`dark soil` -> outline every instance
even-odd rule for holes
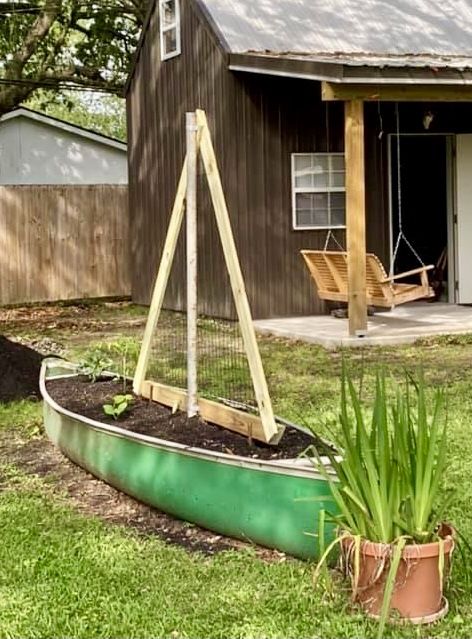
[[[16,400],[32,398],[39,398],[39,378],[41,363],[43,356],[33,349],[0,336],[0,402],[8,402]]]
[[[103,413],[103,403],[109,403],[114,395],[123,393],[122,383],[108,380],[92,383],[82,378],[68,378],[48,382],[48,390],[55,401],[66,409],[92,419],[116,425],[131,431],[213,451],[262,459],[284,459],[296,457],[310,446],[315,446],[321,454],[326,450],[326,445],[316,437],[288,426],[278,446],[270,446],[250,440],[246,437],[195,418],[189,419],[182,411],[172,414],[171,410],[155,402],[135,397],[128,411],[117,422]]]

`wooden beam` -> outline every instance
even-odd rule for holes
[[[359,84],[322,82],[322,101],[355,101],[359,100],[366,101],[419,102],[472,102],[472,86],[466,85],[458,86],[446,85],[390,84]]]
[[[257,403],[267,441],[272,441],[280,429],[275,422],[272,405],[257,342],[243,277],[239,261],[226,202],[216,158],[205,113],[201,110],[196,110],[197,122],[201,130],[201,141],[200,150],[206,174],[226,264],[230,279],[231,286],[254,388]]]
[[[348,300],[349,334],[352,336],[365,334],[367,327],[366,268],[365,205],[364,133],[364,103],[359,100],[345,102],[345,150],[346,172],[346,233],[348,272]]]
[[[168,229],[152,297],[149,313],[139,356],[133,382],[133,390],[137,395],[146,375],[150,353],[152,338],[158,321],[175,253],[177,242],[183,219],[187,182],[187,158],[185,158]]]
[[[210,423],[221,426],[245,436],[250,436],[254,439],[267,443],[264,428],[260,417],[204,398],[198,398],[198,411],[201,418]],[[175,410],[186,411],[188,399],[187,391],[181,389],[146,380],[142,384],[140,391],[141,396],[169,407]],[[268,443],[274,445],[278,443],[284,431],[283,427],[271,439]]]
[[[197,402],[197,321],[198,317],[197,306],[197,194],[197,166],[198,156],[196,116],[194,112],[187,112],[186,117],[187,171],[186,204],[186,261],[187,277],[186,281],[187,313],[187,382],[188,400],[187,413],[189,417],[196,415],[198,407]]]

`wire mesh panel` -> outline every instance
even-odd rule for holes
[[[202,217],[199,221],[198,246],[198,301],[197,340],[197,376],[199,396],[253,408],[256,407],[254,389],[232,293],[220,240],[213,215],[204,215],[202,210]],[[164,300],[162,312],[152,339],[147,378],[165,384],[183,389],[187,388],[187,326],[185,252],[184,230],[182,229]],[[235,319],[223,319],[213,317],[207,313],[219,302],[224,305],[225,316]]]

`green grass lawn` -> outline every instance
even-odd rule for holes
[[[97,518],[80,515],[71,504],[48,488],[54,477],[38,479],[27,475],[6,456],[0,459],[0,637],[246,637],[375,637],[376,624],[349,608],[348,594],[337,578],[333,590],[312,587],[313,566],[293,559],[265,561],[250,550],[225,552],[209,557],[194,553],[124,527],[107,524]],[[343,358],[356,380],[362,375],[363,395],[369,402],[375,371],[382,365],[397,383],[403,381],[404,369],[413,370],[422,367],[430,386],[444,385],[448,388],[449,461],[443,481],[443,490],[456,492],[447,517],[472,541],[472,436],[472,339],[460,337],[427,341],[415,346],[345,352],[327,352],[316,346],[265,338],[260,345],[277,414],[296,421],[302,421],[326,436],[336,428],[340,374]],[[47,335],[62,344],[67,355],[78,358],[88,349],[137,338],[143,313],[134,307],[117,311],[97,307],[88,312],[87,331],[62,323]],[[431,627],[388,627],[386,637],[472,637],[472,585],[468,583],[465,562],[456,552],[452,581],[448,589],[450,612],[446,619]],[[40,436],[40,406],[33,402],[24,402],[0,407],[0,437],[14,433],[22,442]],[[25,334],[30,339],[40,339],[51,320],[43,327],[40,320],[31,329],[10,320],[9,335]],[[108,349],[118,362],[119,348]]]

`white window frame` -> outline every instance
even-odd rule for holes
[[[160,40],[160,44],[161,60],[164,61],[177,56],[181,54],[181,36],[180,13],[180,4],[179,0],[174,0],[175,4],[175,21],[169,25],[164,26],[164,22],[163,18],[165,10],[165,5],[171,0],[159,0],[159,18]],[[165,49],[165,32],[176,30],[176,49],[167,53]]]
[[[346,192],[346,187],[334,187],[330,186],[324,187],[296,187],[295,174],[295,162],[297,157],[310,155],[334,157],[335,156],[344,158],[346,154],[335,152],[307,152],[303,153],[291,153],[291,177],[292,199],[292,226],[293,230],[301,231],[306,230],[318,230],[345,229],[347,225],[329,225],[319,226],[315,225],[307,226],[301,226],[297,224],[296,195],[300,193],[317,193]]]

